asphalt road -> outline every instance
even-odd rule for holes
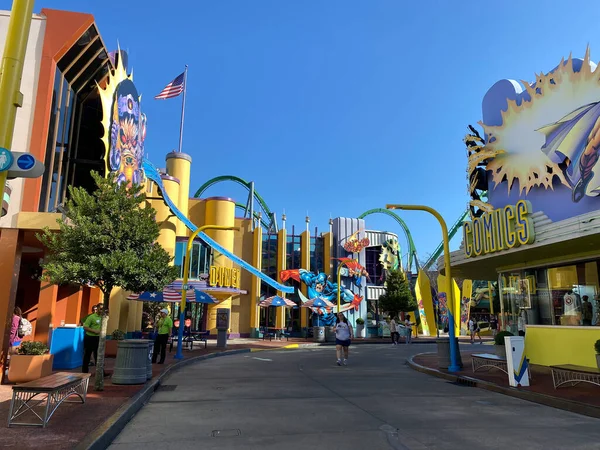
[[[259,352],[212,359],[194,364],[174,373],[126,427],[110,447],[114,450],[161,449],[258,449],[262,450],[361,449],[373,450],[468,449],[600,449],[600,420],[586,417],[471,387],[461,386],[414,371],[404,363],[408,354],[435,350],[431,345],[407,345],[396,347],[389,345],[364,345],[352,347],[348,367],[338,367],[335,363],[334,349],[330,347],[312,349]]]

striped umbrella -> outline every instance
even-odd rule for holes
[[[297,307],[296,303],[290,300],[283,297],[277,296],[272,296],[260,302],[259,306],[263,307],[267,307],[271,306],[276,307],[282,306],[287,307]]]
[[[139,294],[130,294],[127,298],[130,300],[134,300],[154,302],[170,302],[172,303],[181,301],[182,293],[171,289],[166,288],[161,292],[143,292]],[[190,302],[196,302],[196,291],[192,289],[187,292],[186,299]]]

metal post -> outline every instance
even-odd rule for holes
[[[179,146],[178,150],[180,154],[182,150],[183,129],[184,127],[184,116],[186,99],[187,83],[187,73],[188,67],[186,64],[184,72],[183,88],[182,105],[181,117],[180,130]]]
[[[14,0],[13,2],[0,71],[0,147],[11,150],[17,111],[17,108],[22,107],[23,97],[20,88],[24,62],[33,13],[34,0]],[[0,201],[3,196],[8,172],[3,170],[0,174]]]
[[[175,359],[183,359],[182,348],[184,322],[185,318],[186,295],[188,287],[187,285],[189,276],[190,256],[191,249],[192,249],[194,240],[200,232],[208,229],[219,230],[239,230],[239,227],[235,227],[211,225],[206,225],[197,228],[189,237],[184,258],[184,268],[182,284],[182,294],[180,306],[179,316],[178,343]]]
[[[438,221],[442,229],[443,247],[445,267],[446,287],[446,293],[448,305],[448,314],[450,349],[450,356],[451,362],[448,368],[448,372],[456,372],[460,370],[458,359],[458,342],[455,334],[454,303],[452,284],[449,244],[448,230],[445,222],[442,216],[435,209],[421,205],[392,205],[388,204],[385,209],[418,210],[428,212],[434,216]]]

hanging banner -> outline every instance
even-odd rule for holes
[[[468,324],[470,312],[470,302],[472,295],[472,290],[473,284],[472,280],[463,280],[462,290],[461,303],[460,327],[461,335],[467,335],[468,328]]]

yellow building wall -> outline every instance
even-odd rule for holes
[[[333,264],[332,260],[333,244],[333,235],[330,231],[322,235],[323,239],[324,257],[324,265],[323,272],[329,276],[333,276]]]
[[[308,270],[310,270],[310,235],[309,231],[305,231],[301,233],[301,268]],[[300,308],[301,320],[301,328],[307,327],[309,315],[308,308]],[[304,295],[308,297],[308,292],[307,287],[304,283],[301,283],[301,290]]]
[[[167,173],[180,181],[178,197],[171,197],[181,211],[186,212],[190,211],[189,210],[190,178],[192,157],[184,153],[172,152],[166,156],[166,165]],[[176,232],[177,236],[185,237],[189,236],[189,231],[182,221],[176,220]]]
[[[176,231],[178,219],[172,214],[167,206],[162,199],[151,200],[152,205],[157,212],[156,215],[156,219],[160,226],[160,233],[157,242],[173,257],[175,253]],[[163,177],[163,184],[167,193],[171,199],[175,202],[177,201],[179,194],[179,182],[175,179],[171,177]],[[157,196],[155,185],[154,195]]]
[[[525,340],[525,354],[532,364],[547,366],[570,364],[592,367],[597,367],[595,355],[594,344],[600,337],[600,329],[595,327],[544,326],[527,326]]]
[[[205,225],[235,226],[235,202],[230,199],[221,197],[205,198]],[[207,330],[216,335],[216,317],[217,309],[231,309],[232,299],[231,295],[223,296],[216,294],[212,294],[220,299],[220,303],[208,305]],[[232,230],[206,230],[206,234],[215,240],[227,250],[233,253],[234,249],[235,232]],[[213,261],[214,266],[232,268],[232,262],[224,255],[214,252]]]
[[[287,269],[287,255],[286,251],[287,243],[287,232],[284,228],[278,231],[277,250],[277,281],[281,283],[281,271]],[[276,327],[283,328],[285,325],[285,320],[286,310],[282,307],[277,307],[276,310]],[[277,295],[284,296],[278,290]]]
[[[242,335],[249,335],[251,332],[251,321],[252,307],[256,305],[256,301],[253,301],[251,285],[254,276],[242,269],[240,276],[241,276],[240,283],[241,288],[249,292],[232,298],[231,327],[232,333],[238,333]],[[235,218],[236,226],[240,228],[240,231],[235,233],[234,246],[234,253],[246,261],[252,261],[253,265],[255,264],[254,257],[253,233],[251,229],[252,224],[250,219]]]

